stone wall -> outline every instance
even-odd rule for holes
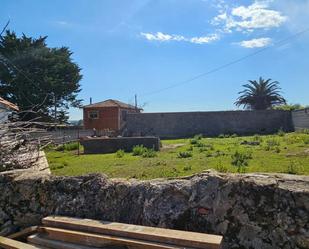
[[[293,124],[295,128],[295,130],[308,129],[309,129],[309,108],[306,109],[294,111],[292,113],[292,118]]]
[[[304,176],[256,174],[238,175],[209,172],[186,178],[166,181],[162,180],[142,181],[111,180],[102,175],[89,175],[77,177],[59,177],[46,174],[18,174],[14,172],[0,173],[0,235],[6,235],[26,226],[39,224],[42,217],[53,214],[82,217],[105,220],[202,232],[224,235],[223,249],[292,249],[309,248],[309,176]]]
[[[235,133],[239,135],[258,134],[264,134],[275,133],[281,128],[287,131],[292,131],[293,128],[291,116],[291,112],[287,111],[273,110],[268,110],[266,111],[231,111],[209,112],[189,112],[167,113],[150,113],[128,114],[127,117],[127,135],[154,135],[163,138],[189,137],[197,134],[201,134],[209,136],[217,136],[220,134],[231,134]]]

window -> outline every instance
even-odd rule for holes
[[[122,110],[121,112],[121,116],[123,121],[126,121],[127,111],[128,110]]]
[[[99,117],[99,112],[97,111],[89,111],[88,114],[89,119],[98,119]]]

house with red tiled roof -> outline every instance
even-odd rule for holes
[[[9,115],[13,112],[18,112],[19,110],[18,106],[0,97],[0,123],[2,123],[8,120]]]
[[[117,100],[109,99],[104,101],[84,106],[83,109],[83,116],[84,128],[86,129],[107,130],[118,132],[122,130],[125,125],[126,121],[126,117],[127,113],[139,113],[142,109],[136,107],[132,105],[124,103]]]

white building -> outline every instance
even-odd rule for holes
[[[16,112],[20,110],[19,109],[18,106],[0,97],[0,123],[6,122],[7,121],[9,116],[12,112]]]

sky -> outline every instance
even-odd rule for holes
[[[284,96],[289,103],[309,104],[309,0],[132,0],[0,0],[0,26],[4,26],[10,18],[9,28],[19,35],[23,33],[32,37],[48,36],[47,42],[50,47],[68,46],[73,53],[72,58],[82,69],[81,91],[78,97],[84,100],[83,104],[89,104],[90,96],[95,103],[108,99],[114,99],[133,104],[136,93],[138,105],[143,107],[145,112],[199,111],[229,110],[237,109],[234,103],[243,84],[260,77],[273,79],[280,82]],[[78,109],[70,109],[70,120],[82,119],[82,112]]]

